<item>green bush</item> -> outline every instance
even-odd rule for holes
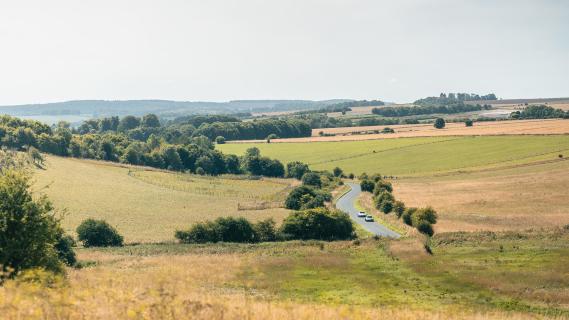
[[[213,222],[206,222],[202,223],[197,223],[193,225],[190,229],[185,231],[179,230],[175,232],[175,237],[183,243],[198,243],[217,242],[218,240],[216,229]]]
[[[270,242],[276,240],[276,222],[271,218],[269,218],[258,222],[253,225],[258,241],[263,242]]]
[[[44,197],[34,198],[30,191],[30,177],[25,173],[4,168],[0,173],[0,283],[4,277],[11,277],[23,270],[36,268],[40,268],[58,273],[64,271],[62,264],[66,255],[61,253],[61,260],[58,245],[62,239],[63,233],[58,220],[53,216],[51,203]]]
[[[442,118],[438,118],[435,120],[434,127],[438,129],[442,129],[444,128],[446,124],[444,119]]]
[[[399,219],[404,214],[405,210],[405,204],[401,201],[395,201],[393,205],[393,211],[397,216]]]
[[[394,196],[389,192],[385,191],[382,191],[382,192],[375,196],[374,198],[375,206],[376,208],[381,210],[381,208],[384,202],[392,202],[392,204],[395,200]]]
[[[225,144],[226,142],[225,138],[222,136],[217,136],[215,139],[216,144]]]
[[[302,177],[302,183],[305,185],[321,188],[322,184],[322,182],[321,178],[319,174],[314,172],[306,172]]]
[[[293,239],[300,239],[305,240],[309,239],[328,240],[342,240],[354,238],[354,228],[351,220],[348,215],[340,211],[336,210],[331,211],[325,208],[317,208],[301,211],[297,211],[290,214],[284,221],[280,229],[280,233],[287,235]]]
[[[385,191],[390,193],[393,192],[393,188],[391,183],[382,180],[378,180],[373,190],[373,194],[376,196],[381,193]]]
[[[380,210],[385,214],[389,214],[391,211],[392,213],[393,207],[394,205],[392,201],[383,201],[380,207]]]
[[[473,121],[471,119],[467,119],[465,122],[465,126],[468,127],[472,127],[473,125]]]
[[[123,245],[123,238],[116,229],[103,220],[87,219],[82,222],[77,228],[76,231],[78,235],[78,239],[82,242],[84,247],[98,247],[121,246]]]
[[[194,224],[188,231],[176,231],[175,237],[184,243],[232,242],[239,243],[248,243],[259,242],[253,225],[246,219],[241,217],[240,217],[220,217],[213,221],[202,222]]]
[[[343,174],[343,170],[341,168],[337,167],[336,166],[333,170],[333,175],[336,177],[341,177]]]
[[[373,192],[373,191],[375,187],[375,183],[371,180],[362,180],[360,183],[361,190],[364,192]]]
[[[434,232],[432,225],[429,222],[425,221],[421,221],[417,226],[417,230],[420,232],[429,236],[433,236]]]
[[[56,244],[55,243],[55,248],[58,254],[59,259],[68,266],[72,266],[76,265],[77,261],[75,253],[72,248],[76,246],[75,241],[72,237],[63,233],[62,229],[58,236],[58,240]]]
[[[330,193],[315,189],[311,187],[302,185],[292,190],[285,201],[285,207],[289,209],[296,210],[302,210],[320,207],[324,207],[324,202],[331,201],[332,197]]]
[[[294,162],[287,163],[287,177],[292,178],[294,178],[298,180],[301,180],[304,174],[310,171],[308,165],[298,161],[294,161]]]
[[[418,226],[421,222],[425,221],[431,224],[436,224],[437,222],[437,214],[435,210],[431,207],[425,207],[427,208],[422,208],[417,210],[413,215],[413,226]]]
[[[415,208],[411,207],[406,209],[402,216],[402,219],[404,223],[410,226],[413,226],[413,216],[414,214],[417,210],[417,208]]]

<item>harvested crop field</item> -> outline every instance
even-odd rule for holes
[[[64,229],[72,233],[81,221],[88,218],[104,219],[114,226],[124,235],[127,242],[151,242],[173,240],[175,230],[189,227],[193,223],[205,220],[211,220],[221,216],[241,216],[256,220],[272,217],[279,222],[288,214],[288,210],[271,206],[267,209],[251,210],[256,205],[282,203],[292,181],[281,179],[248,180],[236,177],[206,177],[153,170],[146,168],[125,167],[112,163],[48,156],[45,170],[37,170],[34,175],[35,188],[48,196],[58,210],[68,210],[63,220]],[[239,205],[249,210],[237,210]]]
[[[504,121],[475,122],[473,127],[466,127],[463,122],[457,123],[448,123],[444,129],[435,129],[432,124],[399,125],[331,128],[313,129],[312,137],[281,139],[273,139],[270,143],[310,142],[343,141],[369,140],[408,137],[464,136],[491,135],[540,135],[569,134],[569,120],[551,119],[553,120],[526,120]],[[374,133],[372,131],[380,131],[387,127],[394,129],[395,133],[390,134]],[[232,141],[228,143],[240,143],[263,142],[265,141]],[[333,134],[336,136],[320,136],[320,132],[327,134]]]
[[[567,191],[569,187],[569,160],[558,160],[545,163],[515,166],[505,169],[466,173],[458,173],[433,177],[406,178],[394,181],[395,195],[409,206],[422,206],[431,205],[440,213],[440,219],[436,226],[436,232],[489,230],[493,231],[506,230],[519,230],[531,228],[557,227],[569,224],[569,199]]]

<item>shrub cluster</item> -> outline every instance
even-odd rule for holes
[[[432,207],[420,208],[406,208],[405,204],[401,201],[396,200],[393,194],[393,187],[391,183],[384,180],[378,174],[368,177],[365,173],[360,177],[361,181],[360,184],[362,191],[373,193],[374,206],[385,214],[394,213],[397,217],[402,219],[407,225],[415,227],[418,231],[431,237],[434,233],[432,225],[437,223],[437,213]]]
[[[253,223],[244,218],[220,217],[213,221],[208,221],[194,224],[189,230],[180,230],[175,232],[175,237],[183,243],[212,243],[221,242],[252,243],[274,241],[315,239],[328,241],[354,238],[354,230],[351,220],[345,213],[335,210],[331,211],[325,208],[317,208],[292,213],[284,220],[281,227],[277,229],[273,218]]]
[[[79,241],[82,242],[84,247],[98,247],[123,246],[123,237],[119,234],[117,230],[105,221],[104,220],[86,219],[76,229]]]

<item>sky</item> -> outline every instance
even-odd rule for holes
[[[307,99],[316,100],[337,98],[374,99],[396,102],[408,102],[445,92],[494,93],[503,98],[569,97],[569,1],[563,0],[301,0],[53,0],[0,0],[0,105],[53,102],[80,99],[160,99],[194,101],[225,101],[237,99]]]

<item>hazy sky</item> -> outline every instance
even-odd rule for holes
[[[438,93],[461,91],[481,93],[495,92],[499,97],[569,97],[569,1],[565,0],[432,0],[385,1],[373,0],[201,0],[131,0],[0,0],[0,104],[36,103],[78,99],[158,99],[223,101],[233,99],[325,99],[336,98],[375,99],[403,102]]]

